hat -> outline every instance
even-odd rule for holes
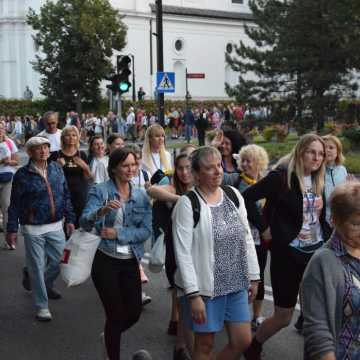
[[[31,149],[32,147],[41,145],[46,144],[50,146],[50,142],[47,138],[40,136],[35,136],[33,137],[32,137],[26,142],[25,147],[27,151]]]

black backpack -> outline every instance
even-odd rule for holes
[[[196,227],[200,219],[200,215],[201,205],[197,195],[195,193],[196,190],[192,190],[185,194],[189,199],[191,202],[193,213],[194,228]],[[235,192],[231,186],[226,185],[222,185],[221,187],[222,189],[228,197],[234,204],[237,209],[240,205],[239,200]]]

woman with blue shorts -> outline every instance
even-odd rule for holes
[[[259,277],[259,268],[254,243],[249,226],[243,198],[236,189],[228,186],[222,188],[223,172],[221,161],[221,155],[216,148],[206,146],[195,150],[191,156],[195,188],[189,193],[180,197],[173,212],[173,232],[175,255],[178,268],[175,274],[175,283],[181,294],[181,311],[185,323],[196,334],[192,360],[212,359],[215,334],[223,329],[225,324],[228,335],[229,342],[216,357],[217,360],[228,360],[237,359],[251,343],[251,336],[249,303],[256,295]]]

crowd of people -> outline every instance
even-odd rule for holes
[[[248,108],[233,103],[226,105],[220,103],[210,108],[207,108],[200,104],[191,108],[182,108],[172,107],[165,111],[164,123],[161,124],[172,139],[184,138],[189,142],[193,138],[198,138],[200,145],[204,145],[205,139],[205,131],[211,129],[217,129],[226,123],[236,127],[246,115],[251,114],[258,117],[265,116],[262,109]],[[106,138],[109,134],[114,133],[120,134],[122,137],[132,141],[138,140],[143,141],[147,127],[159,122],[158,115],[151,111],[146,111],[144,106],[140,104],[135,108],[131,105],[122,117],[118,116],[111,111],[105,114],[84,113],[80,115],[73,111],[68,112],[59,122],[59,127],[62,128],[69,125],[76,126],[79,130],[81,142],[86,143],[95,135],[100,135]],[[26,141],[31,137],[45,130],[46,120],[42,115],[38,114],[35,116],[31,115],[19,116],[0,115],[0,122],[4,124],[7,133],[11,138],[15,140],[18,146],[23,146]]]
[[[54,284],[59,272],[59,264],[67,238],[79,227],[99,235],[101,240],[93,262],[91,276],[105,312],[103,339],[106,359],[119,360],[122,334],[139,320],[143,306],[152,300],[143,291],[142,284],[148,281],[141,263],[144,253],[144,243],[150,239],[154,244],[163,234],[166,248],[165,269],[171,292],[172,309],[167,333],[176,336],[173,360],[213,360],[215,335],[225,327],[229,341],[215,357],[219,360],[239,359],[242,353],[247,360],[261,360],[264,343],[291,322],[300,292],[301,313],[295,325],[305,336],[305,358],[311,360],[359,359],[360,317],[360,184],[346,172],[340,139],[331,135],[322,137],[312,133],[301,136],[290,153],[269,169],[269,159],[265,149],[258,145],[248,143],[236,129],[221,129],[221,122],[213,137],[204,138],[205,146],[185,145],[173,159],[167,148],[164,128],[155,121],[144,128],[144,143],[142,149],[133,143],[127,144],[122,134],[95,129],[88,142],[88,153],[80,150],[83,128],[70,121],[62,131],[58,129],[57,113],[48,112],[42,116],[44,130],[29,138],[24,145],[29,158],[28,163],[18,169],[18,143],[8,137],[6,126],[0,120],[0,196],[6,242],[9,249],[16,250],[18,230],[24,236],[26,266],[23,272],[23,285],[26,290],[32,290],[37,321],[49,321],[53,318],[47,299],[62,299]],[[264,272],[270,252],[270,274],[274,300],[273,314],[263,318]]]

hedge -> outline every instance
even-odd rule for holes
[[[0,115],[20,116],[41,114],[49,110],[57,111],[60,109],[52,109],[49,105],[47,99],[31,101],[27,100],[21,100],[12,99],[8,100],[0,100]],[[151,100],[147,100],[135,103],[126,99],[123,103],[123,112],[126,112],[131,105],[137,107],[142,105],[147,112],[157,112],[157,105],[155,101]],[[100,115],[105,115],[109,110],[108,99],[104,98],[98,108],[94,108],[89,104],[83,104],[83,112],[92,112]],[[190,101],[191,107],[199,106],[200,103],[204,108],[211,109],[220,103],[226,105],[230,103],[230,101],[225,102],[223,101],[204,101],[200,102],[196,101]],[[186,102],[179,100],[177,101],[165,100],[165,110],[168,111],[173,107],[180,108],[185,110]],[[61,115],[64,116],[63,112]]]

